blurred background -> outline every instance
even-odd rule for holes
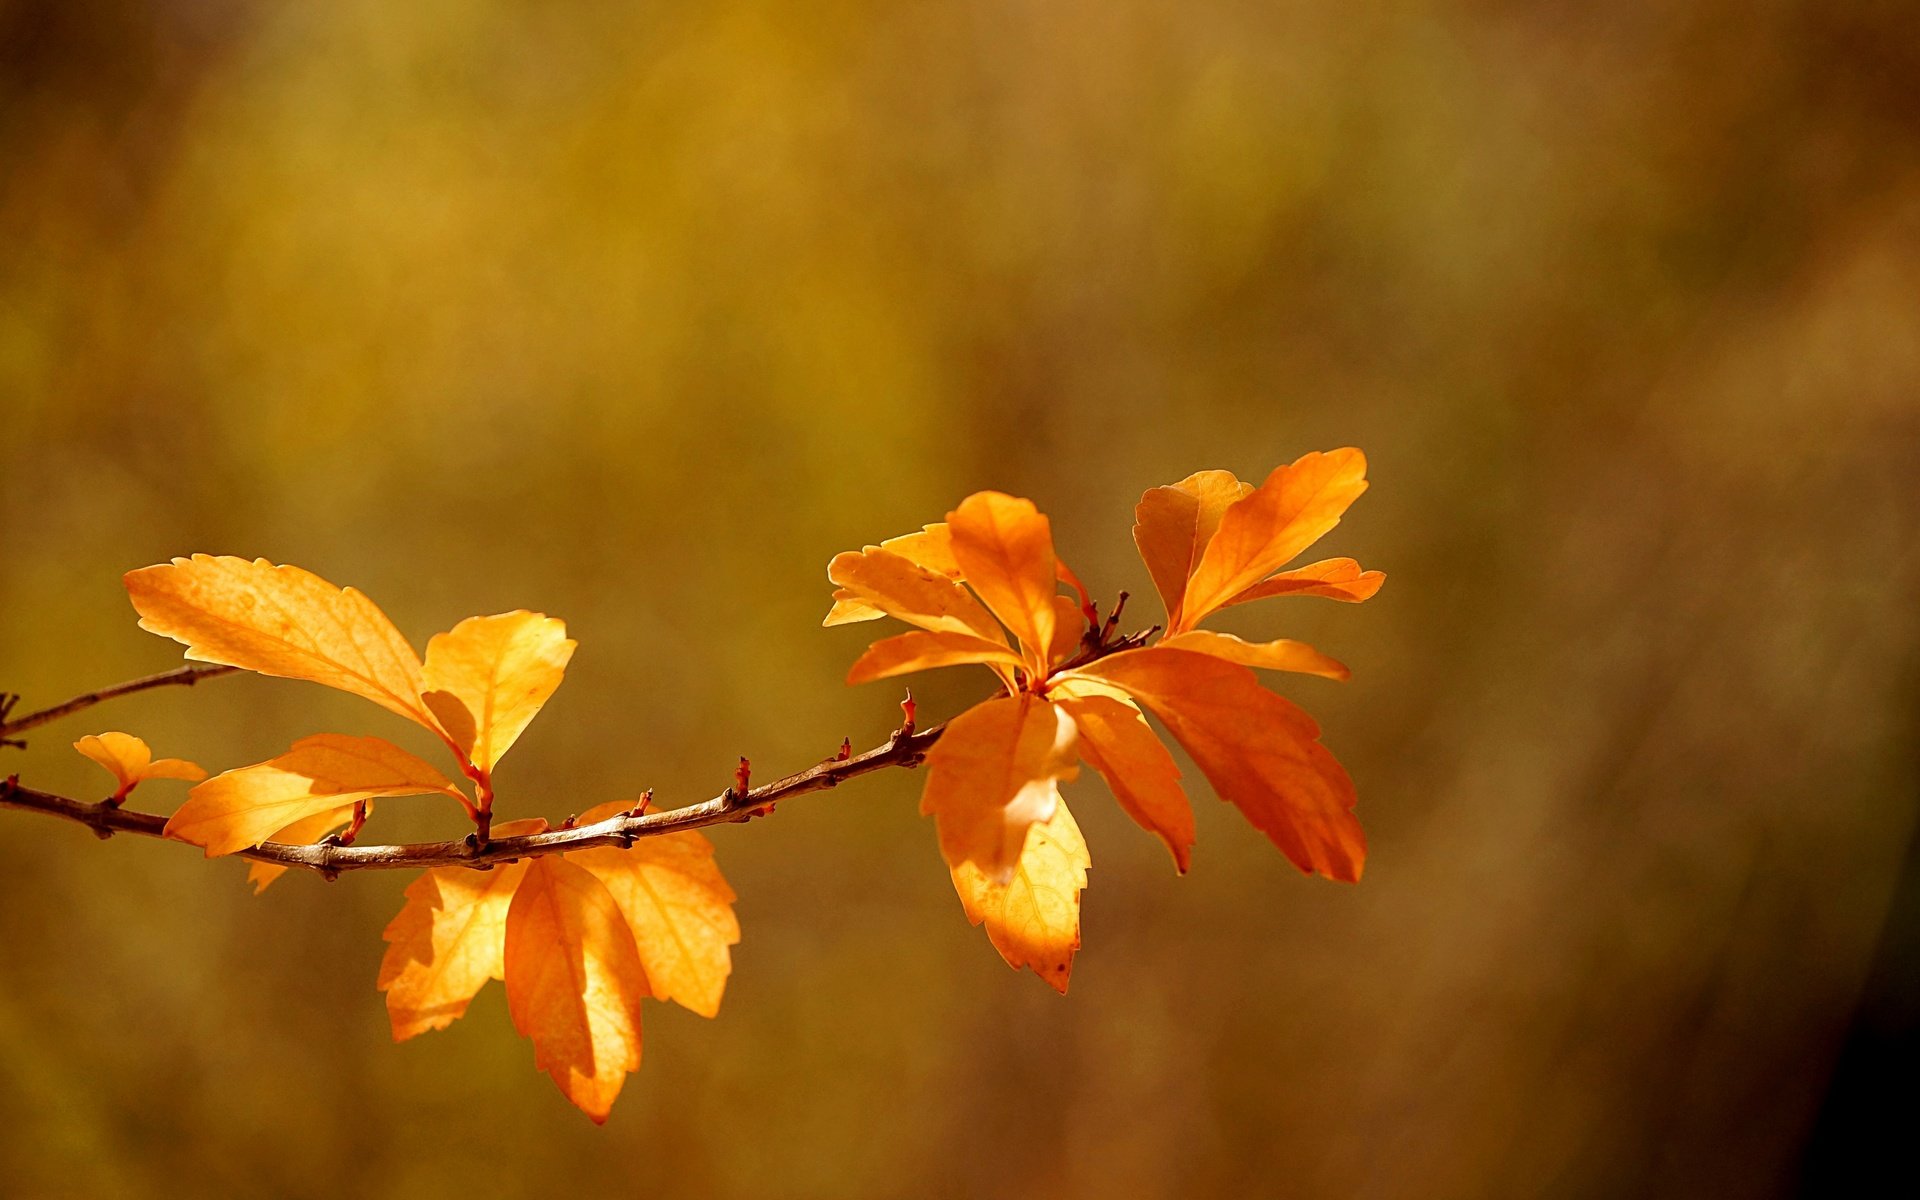
[[[1052,517],[1062,553],[1104,598],[1129,587],[1142,623],[1158,615],[1128,532],[1139,492],[1210,466],[1253,478],[1311,448],[1363,446],[1375,486],[1320,548],[1389,572],[1384,593],[1360,608],[1307,599],[1234,610],[1234,631],[1307,639],[1355,668],[1350,684],[1283,677],[1356,778],[1374,851],[1360,887],[1304,878],[1191,775],[1201,840],[1186,880],[1089,778],[1069,787],[1096,859],[1070,998],[1009,970],[962,916],[904,771],[782,806],[776,819],[714,833],[746,931],[719,1021],[651,1004],[645,1064],[601,1131],[538,1074],[495,986],[450,1030],[394,1047],[373,979],[404,877],[289,878],[254,900],[239,863],[0,812],[0,1191],[10,1196],[1413,1197],[1788,1196],[1911,1140],[1919,968],[1920,13],[1898,0],[756,4],[0,3],[0,684],[35,706],[178,663],[178,647],[137,631],[118,574],[191,551],[272,557],[367,590],[417,643],[468,615],[526,607],[563,616],[581,643],[566,684],[500,773],[504,814],[560,816],[652,785],[669,805],[714,795],[742,753],[767,777],[886,735],[899,690],[839,683],[876,626],[821,630],[832,553],[914,528],[985,486],[1032,496]],[[424,748],[397,717],[311,685],[238,677],[129,699],[38,732],[0,768],[75,796],[104,790],[70,740],[115,727],[218,770],[268,757],[308,732],[375,733]],[[396,800],[375,818],[382,840],[453,835],[459,815]],[[930,718],[986,694],[985,672],[947,671],[915,681]]]

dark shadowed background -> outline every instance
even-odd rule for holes
[[[1355,668],[1351,684],[1285,678],[1357,780],[1374,853],[1358,888],[1306,879],[1196,781],[1201,841],[1188,879],[1087,780],[1070,786],[1096,859],[1071,997],[1010,971],[962,917],[905,772],[874,778],[714,835],[747,932],[719,1021],[651,1005],[645,1063],[601,1131],[537,1074],[494,986],[453,1029],[394,1047],[373,978],[403,877],[289,878],[256,901],[237,862],[0,812],[0,1192],[9,1196],[1416,1197],[1782,1196],[1912,1136],[1920,885],[1913,873],[1920,678],[1920,13],[1894,0],[936,4],[0,3],[0,684],[33,706],[179,662],[178,647],[137,631],[118,574],[189,551],[271,556],[370,592],[416,642],[468,615],[527,607],[563,616],[581,643],[566,684],[502,770],[503,813],[557,817],[652,785],[669,804],[716,793],[739,753],[774,774],[885,736],[899,691],[839,683],[873,628],[821,630],[832,553],[919,526],[984,486],[1030,495],[1052,516],[1062,553],[1099,593],[1151,593],[1127,535],[1137,494],[1207,466],[1255,477],[1311,448],[1363,446],[1375,485],[1322,548],[1388,571],[1387,589],[1360,608],[1307,600],[1234,611],[1237,632],[1306,638]],[[0,769],[82,796],[105,781],[67,743],[115,727],[218,769],[266,758],[311,731],[410,735],[378,708],[304,684],[236,677],[127,700],[39,732]],[[382,840],[454,834],[458,818],[396,800],[375,819]],[[921,679],[930,717],[985,694],[984,671]]]

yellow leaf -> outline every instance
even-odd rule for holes
[[[258,844],[297,821],[364,799],[439,792],[458,798],[462,794],[428,763],[379,738],[324,734],[299,740],[288,752],[265,762],[227,772],[194,787],[185,803],[166,824],[165,836],[203,846],[209,857],[228,854]]]
[[[505,936],[504,969],[510,1012],[517,1029],[534,1042],[536,1066],[550,1074],[567,1098],[597,1123],[604,1122],[627,1074],[638,1068],[641,1058],[641,999],[648,995],[646,975],[626,919],[613,896],[593,874],[557,855],[531,859],[509,906]]]
[[[833,603],[828,614],[822,623],[825,628],[880,619],[886,615],[881,609],[860,598],[857,592],[845,588],[837,588],[833,594]]]
[[[950,867],[972,861],[991,882],[1005,883],[1010,877],[1032,823],[1049,819],[1059,801],[1057,782],[1077,775],[1073,720],[1042,697],[1025,693],[989,699],[954,718],[928,753],[921,812],[935,817],[942,853]]]
[[[1018,639],[1037,675],[1044,675],[1057,618],[1054,602],[1058,581],[1057,563],[1048,520],[1030,501],[995,492],[982,492],[970,496],[948,517],[953,555],[965,578],[984,603]]]
[[[1076,672],[1121,687],[1161,719],[1196,762],[1221,797],[1231,802],[1301,869],[1345,881],[1358,881],[1365,858],[1365,837],[1351,810],[1356,800],[1353,784],[1342,767],[1318,741],[1318,726],[1296,706],[1261,687],[1251,669],[1191,650],[1158,646],[1119,653]]]
[[[199,782],[207,776],[205,770],[192,762],[173,758],[153,760],[149,746],[141,738],[121,732],[113,731],[82,737],[73,744],[75,749],[110,772],[119,784],[113,798],[116,802],[123,799],[142,781],[157,778]]]
[[[510,904],[528,865],[524,860],[482,872],[455,867],[426,870],[406,888],[407,901],[383,933],[388,946],[380,966],[377,987],[385,992],[394,1041],[403,1041],[426,1031],[442,1029],[464,1015],[473,996],[491,979],[504,979],[506,926]],[[492,831],[500,838],[543,832],[546,822],[537,819],[503,823]]]
[[[338,808],[296,821],[271,835],[265,842],[284,845],[310,845],[318,842],[350,822],[355,805],[348,804]],[[248,882],[253,885],[256,895],[260,894],[290,868],[277,864],[254,861],[249,863]],[[366,801],[367,811],[370,816],[374,806],[372,801]]]
[[[1362,569],[1352,558],[1334,558],[1319,561],[1300,568],[1275,574],[1233,596],[1222,608],[1270,597],[1286,595],[1320,596],[1351,603],[1362,602],[1376,594],[1384,582],[1384,572]]]
[[[937,667],[971,664],[998,664],[1010,667],[1020,667],[1022,659],[1005,645],[964,633],[916,631],[890,637],[873,643],[848,672],[847,683],[856,684]]]
[[[300,568],[222,556],[197,555],[126,573],[124,580],[143,628],[185,644],[188,659],[235,666],[276,677],[309,680],[362,696],[439,733],[439,727],[419,696],[422,668],[417,654],[374,603],[354,588],[342,589]]]
[[[985,924],[990,941],[1013,969],[1029,968],[1064,995],[1067,991],[1073,957],[1080,945],[1080,893],[1086,886],[1090,860],[1085,842],[1065,802],[1060,801],[1048,821],[1034,823],[1008,883],[996,886],[978,867],[966,862],[951,870],[953,881],[969,920],[975,925]]]
[[[930,631],[972,634],[1003,645],[1007,639],[997,623],[964,586],[939,573],[885,550],[876,549],[838,554],[829,564],[829,578],[846,592],[896,618]]]
[[[628,921],[653,997],[675,1001],[704,1017],[716,1016],[731,968],[730,947],[740,941],[740,929],[731,905],[737,897],[717,867],[711,842],[696,830],[637,838],[630,849],[597,848],[566,854],[566,858],[589,871],[608,889]],[[617,802],[597,807],[579,818],[582,825],[597,823],[630,807]]]
[[[423,674],[422,699],[474,768],[487,775],[558,687],[577,643],[566,638],[564,622],[540,614],[520,611],[493,616],[470,618],[429,640]]]
[[[1137,548],[1166,607],[1170,623],[1177,620],[1188,581],[1227,508],[1255,489],[1224,470],[1200,471],[1175,484],[1147,490],[1136,507],[1133,534]]]
[[[1192,628],[1203,617],[1269,576],[1338,524],[1343,512],[1366,488],[1364,454],[1352,448],[1323,453],[1311,452],[1288,466],[1277,468],[1260,487],[1225,510],[1191,577],[1178,615],[1173,622],[1174,631]]]
[[[1284,639],[1261,643],[1251,643],[1229,634],[1205,630],[1191,630],[1163,638],[1158,644],[1163,647],[1190,650],[1208,654],[1245,666],[1310,674],[1340,681],[1349,680],[1351,672],[1345,665],[1302,642]]]
[[[1077,695],[1070,676],[1066,685],[1053,690],[1054,701],[1074,720],[1079,736],[1079,757],[1103,777],[1123,809],[1142,827],[1160,837],[1171,852],[1180,873],[1188,871],[1196,826],[1190,805],[1181,785],[1179,768],[1132,701],[1090,691]]]
[[[920,531],[884,540],[877,548],[896,554],[953,580],[962,580],[963,574],[953,552],[950,528],[945,522],[926,525]]]

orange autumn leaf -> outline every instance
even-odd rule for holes
[[[1333,558],[1312,563],[1304,567],[1278,573],[1234,595],[1222,607],[1241,604],[1260,599],[1286,595],[1320,596],[1351,603],[1362,602],[1377,593],[1385,580],[1385,573],[1375,570],[1362,570],[1357,562],[1350,558]]]
[[[1156,715],[1187,750],[1219,795],[1233,804],[1302,870],[1344,881],[1358,881],[1365,859],[1364,835],[1351,810],[1357,797],[1344,769],[1318,741],[1319,727],[1296,706],[1260,686],[1252,670],[1205,653],[1157,646],[1123,652],[1084,667],[1078,673],[1119,686]]]
[[[1049,819],[1059,800],[1057,782],[1077,776],[1074,723],[1065,713],[1038,695],[1024,694],[988,699],[954,718],[926,756],[926,782],[919,811],[935,818],[942,853],[950,867],[973,862],[991,882],[1005,883],[1011,876],[1031,824]]]
[[[490,979],[505,979],[505,944],[508,910],[528,864],[511,863],[483,872],[456,867],[424,871],[406,889],[407,902],[382,934],[388,945],[379,970],[377,986],[385,994],[394,1040],[403,1041],[427,1031],[443,1029],[465,1014],[471,1000]],[[494,831],[498,837],[518,836],[542,831],[547,823],[538,819],[504,823]]]
[[[1057,589],[1058,567],[1049,522],[1030,501],[996,492],[979,492],[968,497],[948,517],[953,556],[965,580],[1026,651],[1030,674],[1045,676],[1045,657],[1052,645],[1057,616],[1054,600]]]
[[[164,828],[167,837],[203,846],[210,857],[228,854],[256,845],[297,821],[367,798],[435,793],[461,798],[461,793],[433,767],[381,738],[323,734],[299,740],[288,752],[265,762],[227,772],[196,786]]]
[[[946,522],[936,522],[925,526],[919,531],[883,540],[876,548],[896,554],[931,570],[956,580],[962,578],[962,571],[953,551],[951,529]]]
[[[1173,856],[1177,870],[1184,874],[1190,867],[1192,847],[1196,839],[1194,815],[1180,781],[1180,769],[1131,699],[1105,693],[1090,681],[1070,680],[1053,693],[1056,702],[1073,720],[1079,733],[1079,756],[1103,777],[1119,804],[1138,825],[1161,838]]]
[[[1178,613],[1172,615],[1170,628],[1176,632],[1194,627],[1202,618],[1271,575],[1337,525],[1346,508],[1367,488],[1365,455],[1352,448],[1304,455],[1292,464],[1276,469],[1258,488],[1225,508],[1213,536],[1208,539],[1190,578]]]
[[[1049,820],[1033,824],[1008,882],[996,885],[979,867],[967,862],[951,869],[952,880],[971,924],[985,925],[990,941],[1013,969],[1029,968],[1062,994],[1067,992],[1073,957],[1080,944],[1080,893],[1086,886],[1090,860],[1084,839],[1064,801],[1058,801]]]
[[[1226,509],[1254,490],[1224,470],[1200,471],[1173,485],[1153,488],[1144,493],[1135,511],[1134,541],[1171,619],[1178,617],[1189,580]]]
[[[1006,646],[971,634],[948,632],[914,631],[874,642],[849,670],[847,683],[857,684],[901,674],[939,667],[970,664],[999,664],[1009,667],[1019,667],[1023,660]]]
[[[82,736],[74,744],[75,749],[110,772],[119,784],[111,800],[117,803],[122,800],[140,783],[149,779],[165,779],[197,781],[206,778],[206,771],[195,763],[177,758],[153,759],[148,744],[138,737],[118,731]]]
[[[737,897],[715,864],[712,843],[696,830],[638,838],[630,849],[596,848],[568,853],[565,857],[593,874],[615,899],[630,928],[653,997],[671,1000],[709,1019],[717,1015],[731,966],[730,947],[740,940],[740,928],[731,906]],[[617,801],[591,810],[580,817],[580,824],[598,823],[630,807]]]
[[[833,592],[831,609],[821,623],[825,628],[880,619],[886,615],[881,609],[860,598],[859,594],[849,589],[838,588]]]
[[[1346,666],[1303,642],[1281,639],[1260,643],[1248,642],[1233,635],[1206,630],[1190,630],[1163,638],[1157,645],[1205,653],[1244,666],[1316,675],[1340,681],[1348,680],[1351,673]]]
[[[422,700],[475,769],[487,776],[557,688],[577,643],[566,638],[564,622],[541,614],[519,611],[494,616],[469,618],[429,641],[422,676]]]
[[[201,555],[127,572],[124,581],[143,628],[186,645],[188,659],[239,667],[268,675],[321,683],[369,699],[438,733],[441,729],[420,697],[422,664],[413,648],[372,601],[353,588],[342,589],[300,568],[232,557]]]
[[[265,842],[286,845],[307,845],[316,843],[345,826],[352,820],[355,804],[348,804],[332,810],[301,819],[272,834]],[[278,864],[254,861],[249,863],[248,882],[253,885],[255,895],[261,894],[290,868]],[[373,801],[366,801],[366,811],[370,815],[373,809]]]
[[[969,634],[1004,644],[1006,639],[998,624],[966,587],[945,575],[881,548],[839,554],[829,563],[829,578],[843,591],[881,611],[925,630]]]
[[[506,918],[504,972],[510,1013],[517,1029],[534,1042],[536,1066],[550,1074],[565,1095],[596,1123],[604,1122],[628,1074],[640,1067],[642,1043],[640,1001],[648,995],[647,980],[632,933],[615,898],[594,874],[559,855],[531,859],[512,898]]]

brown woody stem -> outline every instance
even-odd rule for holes
[[[450,866],[483,869],[525,858],[601,846],[627,847],[633,839],[744,821],[753,811],[779,800],[837,786],[841,781],[887,768],[918,766],[945,726],[938,726],[888,743],[844,760],[831,759],[738,796],[730,789],[706,801],[677,809],[615,816],[595,824],[518,837],[374,846],[265,844],[238,852],[237,857],[330,875],[352,870],[413,869]],[[80,823],[103,836],[125,833],[158,838],[164,836],[166,817],[67,798],[20,785],[16,776],[0,780],[0,807],[41,813]]]
[[[190,686],[205,678],[235,673],[239,668],[221,665],[182,667],[80,695],[62,703],[0,724],[0,740],[10,740],[12,736],[116,697],[163,686],[176,685]]]

